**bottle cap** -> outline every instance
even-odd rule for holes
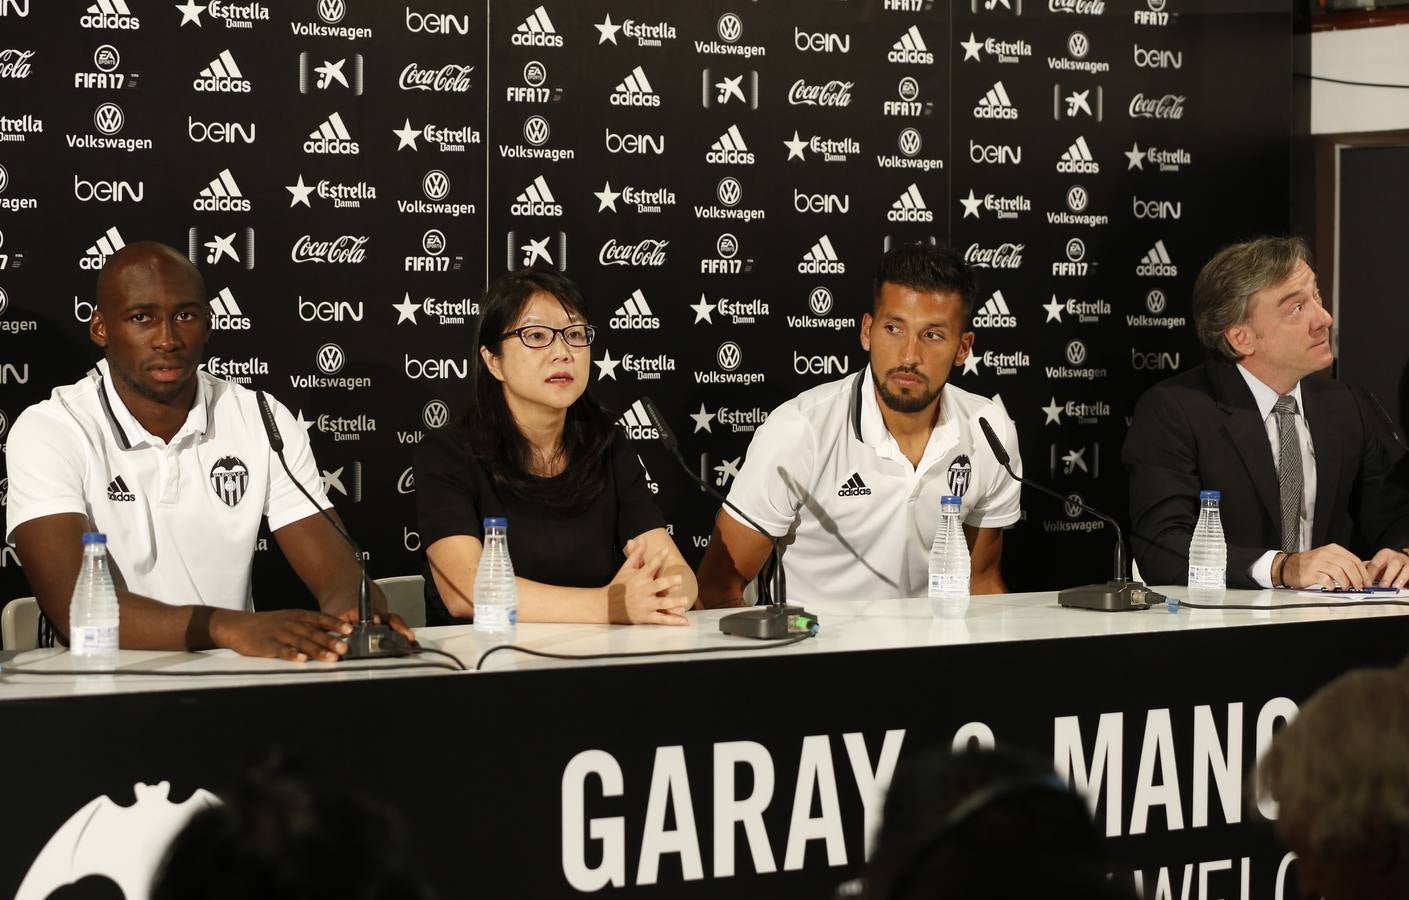
[[[507,518],[503,517],[486,517],[483,521],[483,526],[485,529],[494,528],[507,528]]]
[[[1199,497],[1201,501],[1221,501],[1221,492],[1216,490],[1201,490]]]
[[[82,537],[82,542],[84,545],[93,544],[106,544],[106,534],[99,532],[85,532]]]
[[[941,506],[957,506],[962,505],[962,497],[958,496],[947,495],[940,498]]]

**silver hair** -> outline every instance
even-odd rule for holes
[[[1224,247],[1201,269],[1193,289],[1193,312],[1198,339],[1206,348],[1236,362],[1240,357],[1227,340],[1225,334],[1229,328],[1247,321],[1250,297],[1259,291],[1278,284],[1291,275],[1299,262],[1311,263],[1310,251],[1305,241],[1298,237],[1264,236]]]

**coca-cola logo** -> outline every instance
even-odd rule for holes
[[[789,91],[788,100],[791,105],[804,105],[839,108],[847,107],[851,102],[850,90],[854,86],[854,82],[833,79],[823,84],[809,85],[802,78],[794,82]]]
[[[302,235],[295,243],[291,251],[291,258],[294,263],[356,264],[364,261],[366,255],[365,246],[369,239],[367,236],[343,235],[333,240],[327,241],[313,240],[310,235]]]
[[[966,263],[974,267],[1016,269],[1021,266],[1024,244],[1005,242],[995,247],[985,248],[976,243],[971,244],[966,250],[964,258]]]
[[[670,242],[666,240],[652,239],[644,239],[636,243],[620,243],[613,238],[605,242],[599,252],[599,264],[604,265],[637,266],[662,266],[666,261],[666,249]]]
[[[36,50],[2,49],[0,53],[0,78],[9,78],[22,79],[26,78],[31,74],[32,68],[28,61],[34,57]]]
[[[442,92],[468,92],[471,87],[471,75],[474,65],[446,64],[438,69],[423,68],[413,61],[400,72],[399,85],[402,90],[416,90]]]
[[[1131,100],[1129,108],[1129,116],[1136,118],[1147,118],[1177,120],[1183,119],[1185,95],[1166,94],[1158,98],[1146,98],[1143,93],[1137,93]]]

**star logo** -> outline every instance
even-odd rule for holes
[[[616,202],[622,192],[618,192],[612,191],[609,181],[606,182],[602,191],[592,193],[599,199],[599,207],[598,212],[604,211],[610,208],[611,211],[617,212]]]
[[[961,41],[960,45],[965,51],[964,61],[967,62],[971,59],[975,61],[981,61],[980,53],[983,47],[983,43],[976,40],[972,30],[968,41]]]
[[[731,98],[736,98],[741,102],[747,102],[741,87],[742,76],[737,76],[732,78],[725,76],[723,80],[714,84],[717,91],[716,102],[722,105],[729,102]]]
[[[519,249],[525,253],[523,265],[530,268],[536,261],[540,259],[550,266],[553,262],[547,248],[550,237],[546,237],[538,240],[529,239],[527,244],[521,245]]]
[[[394,129],[393,133],[398,137],[399,141],[397,151],[409,147],[414,151],[418,151],[417,139],[420,135],[420,130],[414,128],[410,125],[409,118],[407,118],[402,129]]]
[[[179,27],[183,27],[189,23],[195,24],[198,28],[203,26],[200,16],[207,8],[207,4],[198,4],[191,0],[187,0],[182,4],[176,4],[175,8],[182,13],[182,20]]]
[[[409,292],[404,294],[403,302],[397,304],[393,304],[393,308],[397,310],[398,314],[397,326],[408,321],[414,325],[418,325],[417,313],[419,312],[423,304],[419,303],[413,303],[410,299]]]
[[[307,207],[311,208],[309,197],[316,189],[316,185],[312,186],[306,185],[300,173],[296,186],[285,186],[292,196],[290,204],[290,208],[296,205],[301,204]]]
[[[806,161],[803,152],[809,142],[800,138],[799,133],[795,130],[792,141],[786,140],[784,142],[789,151],[787,159],[789,162],[795,158],[799,160]]]
[[[1043,305],[1043,309],[1047,311],[1047,317],[1044,323],[1049,323],[1055,321],[1059,323],[1063,323],[1062,314],[1064,308],[1053,293],[1051,300],[1048,304]]]
[[[296,424],[302,428],[306,434],[315,422],[303,418],[301,409],[299,409],[296,418]]]
[[[616,367],[622,363],[620,359],[611,359],[610,350],[604,352],[600,360],[593,360],[593,364],[599,367],[599,372],[598,377],[600,381],[609,378],[614,381],[616,380]]]
[[[1140,150],[1137,143],[1132,143],[1132,150],[1124,152],[1129,161],[1127,171],[1135,169],[1143,170],[1143,163],[1146,155],[1145,151]]]
[[[689,414],[695,424],[693,433],[697,433],[701,431],[712,433],[711,422],[716,418],[716,414],[707,412],[703,402],[701,404],[699,412],[694,414]]]
[[[1063,406],[1056,403],[1054,395],[1048,405],[1041,408],[1046,416],[1046,420],[1043,425],[1054,424],[1061,425],[1061,418]]]
[[[621,29],[621,25],[612,24],[609,12],[605,18],[603,23],[593,25],[599,32],[599,46],[609,41],[614,45],[617,45],[617,32]]]
[[[697,324],[703,321],[712,324],[712,313],[718,305],[708,302],[706,297],[702,292],[699,302],[689,307],[695,311],[696,315],[693,324]]]
[[[968,194],[967,198],[960,198],[960,201],[964,208],[963,218],[973,217],[980,218],[979,210],[983,203],[983,198],[977,198],[972,188],[971,188]]]
[[[208,250],[205,261],[208,265],[216,264],[223,258],[227,256],[238,264],[239,258],[233,247],[233,242],[239,232],[233,232],[223,237],[216,235],[212,241],[204,242],[203,246]]]
[[[963,375],[973,374],[977,374],[981,360],[980,356],[970,351],[963,364]]]

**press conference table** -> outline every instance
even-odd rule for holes
[[[783,648],[722,635],[716,624],[725,611],[692,612],[690,628],[521,624],[518,644],[565,655],[729,647],[729,652],[603,660],[556,660],[498,651],[479,672],[379,670],[379,662],[300,665],[228,654],[122,651],[117,667],[164,670],[172,676],[41,677],[12,670],[71,667],[63,651],[34,650],[0,665],[5,780],[0,894],[13,893],[50,838],[79,809],[103,794],[131,806],[136,785],[169,782],[172,803],[203,787],[217,792],[278,749],[386,800],[407,820],[427,875],[447,898],[485,890],[502,896],[551,897],[606,890],[629,896],[826,897],[834,885],[860,873],[868,832],[879,819],[879,792],[898,756],[969,741],[1019,747],[1049,760],[1088,792],[1120,863],[1148,881],[1201,882],[1213,896],[1273,896],[1287,866],[1242,787],[1259,747],[1312,691],[1349,667],[1393,664],[1409,652],[1409,607],[1279,608],[1307,599],[1285,592],[1228,592],[1225,602],[1258,608],[1102,613],[1060,608],[1052,592],[977,597],[963,621],[934,619],[925,599],[873,601],[805,600],[822,625],[820,636]],[[418,639],[473,666],[492,642],[468,627],[419,629]],[[367,778],[372,767],[395,778]]]

